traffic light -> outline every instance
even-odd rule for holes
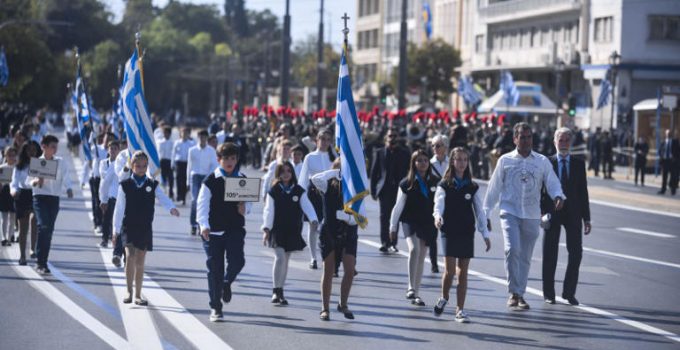
[[[576,114],[576,109],[577,101],[576,97],[572,96],[573,97],[569,97],[568,104],[569,105],[568,110],[568,114],[570,117],[574,117]]]

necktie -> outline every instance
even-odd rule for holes
[[[561,182],[563,190],[567,188],[568,173],[567,168],[568,164],[565,158],[562,158],[561,161],[562,165],[560,177]]]

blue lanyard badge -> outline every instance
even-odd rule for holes
[[[454,177],[454,187],[456,190],[460,190],[461,189],[470,183],[468,179],[464,178],[463,179],[456,177]]]
[[[416,174],[416,178],[418,182],[420,189],[421,193],[426,197],[428,197],[428,191],[427,186],[421,176],[417,173]]]

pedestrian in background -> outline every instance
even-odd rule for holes
[[[647,156],[649,152],[649,146],[646,139],[640,136],[634,146],[635,159],[634,160],[635,172],[634,183],[636,187],[638,183],[638,175],[640,175],[640,182],[641,186],[644,186],[645,170],[647,162]]]
[[[189,149],[195,145],[195,141],[190,138],[191,130],[188,126],[181,130],[181,138],[175,141],[174,143],[172,155],[172,165],[176,172],[177,194],[176,200],[186,206],[187,183],[188,185],[187,173],[188,155]]]
[[[308,218],[310,225],[315,229],[318,223],[314,209],[302,187],[298,185],[293,165],[286,161],[277,165],[275,172],[275,179],[266,197],[263,213],[263,245],[273,248],[275,255],[272,272],[273,293],[271,302],[282,305],[289,305],[284,296],[284,286],[286,279],[291,252],[303,250],[306,244],[301,234],[304,214]]]
[[[145,261],[146,253],[153,250],[153,233],[152,224],[155,212],[155,202],[156,198],[173,216],[179,216],[179,212],[171,201],[160,188],[158,182],[146,176],[148,165],[148,157],[143,151],[137,151],[131,157],[132,177],[120,182],[115,205],[114,216],[114,230],[116,234],[115,240],[121,240],[125,248],[126,259],[125,268],[127,294],[122,302],[127,304],[133,301],[133,284],[134,286],[134,305],[147,306],[149,302],[143,298],[141,293],[144,274]]]
[[[468,270],[470,259],[474,257],[474,239],[475,227],[483,236],[487,253],[491,247],[487,226],[488,222],[483,209],[478,185],[472,179],[470,172],[468,151],[461,147],[456,147],[451,152],[449,165],[443,177],[436,190],[433,214],[435,226],[442,232],[442,245],[445,258],[445,269],[441,283],[441,296],[437,301],[433,312],[437,316],[442,314],[449,299],[449,292],[455,275],[458,274],[458,283],[456,288],[457,300],[455,315],[455,320],[462,323],[470,321],[464,310],[468,280]]]
[[[613,154],[613,141],[609,132],[610,131],[604,131],[601,136],[599,142],[599,146],[601,153],[601,159],[603,178],[606,179],[613,179],[612,174],[614,165]]]
[[[11,246],[11,243],[14,242],[15,237],[14,233],[16,218],[14,204],[14,200],[10,192],[10,185],[12,172],[17,160],[17,149],[13,147],[8,147],[4,149],[4,156],[3,163],[0,167],[0,171],[4,174],[9,174],[10,178],[10,181],[4,183],[0,182],[0,217],[1,223],[0,228],[2,231],[2,246]]]
[[[191,192],[192,197],[190,217],[191,235],[196,235],[198,231],[198,223],[196,219],[197,204],[199,191],[203,180],[218,167],[216,151],[207,144],[208,134],[207,130],[202,130],[198,132],[199,143],[189,149],[187,167],[187,178],[190,182],[187,183]]]
[[[390,234],[393,240],[396,240],[398,225],[401,224],[402,231],[407,242],[409,252],[408,261],[408,287],[405,298],[410,300],[413,305],[422,306],[426,305],[419,294],[428,243],[433,241],[436,236],[436,230],[430,217],[434,203],[434,194],[440,178],[432,174],[429,158],[423,150],[417,150],[411,155],[408,176],[400,182],[396,203],[391,213],[390,226]],[[435,259],[433,264],[437,263]]]
[[[658,194],[665,194],[667,188],[670,188],[671,194],[675,195],[678,185],[678,168],[680,165],[680,144],[677,139],[673,138],[670,128],[665,131],[665,137],[660,145],[658,153],[662,170],[662,181],[661,188]]]

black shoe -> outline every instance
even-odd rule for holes
[[[383,253],[387,253],[388,251],[388,247],[385,245],[384,245],[380,247],[379,250],[379,251]]]
[[[99,247],[103,248],[107,248],[108,246],[108,242],[106,241],[102,241],[99,245]]]
[[[438,265],[437,264],[433,264],[435,265],[432,265],[431,272],[434,273],[439,273]]]
[[[124,298],[123,301],[124,304],[130,304],[132,301],[132,296],[128,296]]]
[[[7,246],[7,242],[8,244],[7,240],[3,240],[0,242],[1,246]]]
[[[563,296],[564,300],[565,298],[569,304],[573,306],[577,306],[579,305],[579,301],[574,297],[573,296],[569,297],[565,297]]]
[[[32,252],[31,251],[30,257],[31,259],[35,259],[37,257],[36,253]]]
[[[311,260],[310,264],[309,265],[310,269],[318,269],[317,262],[316,260]]]
[[[229,303],[231,301],[232,295],[231,287],[231,283],[225,281],[223,289],[222,299],[225,303]]]
[[[36,272],[37,272],[42,275],[45,275],[50,273],[51,271],[45,266],[40,266],[40,265],[36,267]]]
[[[396,245],[393,245],[390,247],[392,252],[394,253],[398,253],[399,251]]]
[[[337,309],[339,312],[343,313],[344,317],[347,319],[354,319],[354,315],[353,314],[348,308],[345,304],[345,306],[340,306],[342,305],[338,304]]]
[[[555,298],[545,298],[545,300],[544,300],[546,304],[550,304],[552,305],[556,304],[556,302]]]
[[[146,306],[148,305],[148,301],[140,298],[136,298],[134,302],[135,305],[142,306]]]
[[[271,303],[276,304],[280,304],[281,302],[281,300],[279,294],[279,288],[273,288],[273,292],[271,300]]]
[[[197,235],[197,229],[196,227],[192,227],[191,229],[191,233],[189,233],[193,236]]]
[[[657,192],[657,194],[664,195],[665,194],[665,190],[661,190]]]
[[[18,262],[19,265],[22,266],[26,266],[27,264],[27,262],[25,258],[20,258]]]
[[[278,288],[279,290],[280,305],[284,306],[287,305],[288,305],[288,301],[285,299],[284,294],[283,288]]]
[[[415,298],[411,300],[411,304],[413,305],[420,306],[425,306],[425,304],[423,300],[419,297],[415,297]]]

